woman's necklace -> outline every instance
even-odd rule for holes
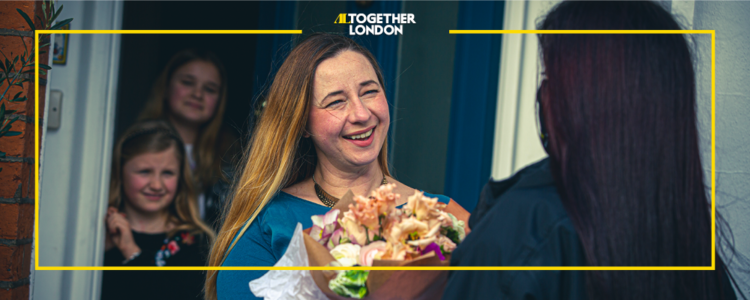
[[[316,181],[313,173],[312,179],[313,179],[315,191],[317,196],[325,206],[329,207],[333,207],[339,200],[339,198],[337,198],[331,195],[324,190],[320,186]],[[383,178],[381,184],[382,185],[387,184],[387,180],[385,176],[385,174],[383,174]]]

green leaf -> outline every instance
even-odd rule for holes
[[[7,134],[10,132],[11,126],[7,125],[8,126],[3,127],[1,131],[0,129],[0,136],[10,136],[19,135],[17,134]]]
[[[6,55],[5,55],[3,51],[0,51],[0,55],[1,53],[6,60],[8,59]]]
[[[32,30],[36,31],[36,29],[33,23],[26,13],[22,11],[23,10],[17,8],[16,10],[17,10],[26,21]]]
[[[49,29],[54,30],[55,30],[60,28],[65,25],[70,23],[73,19],[74,18],[69,18],[71,19],[67,19],[56,24]]]
[[[0,158],[5,158],[6,157],[6,153],[4,152],[0,152]]]
[[[0,120],[4,119],[5,115],[5,107],[4,103],[2,104],[0,104]]]
[[[25,51],[28,52],[28,48],[26,44],[24,39],[23,38],[21,39],[24,46]]]
[[[46,71],[42,70],[39,70],[40,75],[47,75]]]
[[[2,136],[6,134],[10,129],[10,127],[8,126],[6,126],[1,129],[0,130],[0,136]]]
[[[48,52],[44,51],[39,51],[39,53],[40,55]]]
[[[3,72],[7,72],[5,65],[1,62],[3,61],[0,61],[0,70],[1,68]],[[7,59],[6,60],[7,62]]]
[[[12,66],[9,60],[6,57],[5,62],[5,66],[4,70],[8,71],[6,72],[11,72],[12,70]]]
[[[42,69],[51,70],[51,67],[47,65],[43,64],[39,64],[39,67]]]
[[[15,65],[17,64],[19,58],[20,57],[16,56],[13,61],[12,63],[12,67],[9,69],[15,69]]]
[[[9,102],[22,102],[27,100],[29,99],[25,96],[17,99],[10,100]]]
[[[41,49],[46,47],[50,45],[50,43],[46,43],[40,46],[38,47]],[[40,54],[42,54],[42,51],[40,51]]]
[[[12,125],[19,117],[17,116],[8,122],[7,122],[4,123],[3,131],[9,131],[10,128],[11,130]],[[6,125],[5,125],[6,123],[8,124]]]
[[[13,123],[19,119],[19,116],[16,116],[12,119],[11,119],[8,125],[9,126]]]
[[[56,19],[59,15],[62,10],[63,6],[64,5],[61,5],[56,12],[55,12],[50,21],[50,24],[56,20]]]
[[[22,132],[16,131],[8,131],[8,132],[3,135],[6,136],[17,136],[22,134]]]
[[[47,19],[47,10],[46,12],[47,5],[48,5],[46,0],[43,0],[42,3],[42,8],[43,14],[45,19]]]
[[[16,99],[19,97],[22,92],[23,91],[19,92],[15,95],[14,96],[12,99]],[[12,101],[14,100],[10,100]]]
[[[13,114],[17,112],[17,110],[6,110],[5,113],[8,114]]]
[[[39,21],[42,26],[43,29],[46,28],[44,20],[43,20],[37,15],[34,17]]]
[[[458,245],[461,242],[459,232],[454,229],[450,227],[441,227],[442,231],[444,235],[456,244]]]

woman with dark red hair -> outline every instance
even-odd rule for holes
[[[483,190],[480,201],[469,222],[472,232],[453,254],[450,264],[456,266],[712,266],[712,250],[710,204],[706,194],[696,121],[696,87],[693,60],[686,36],[679,34],[543,34],[539,36],[545,75],[537,94],[543,143],[550,157],[520,171],[507,180],[489,183]],[[715,271],[562,271],[452,272],[443,299],[736,299],[725,265],[717,254]],[[538,27],[543,30],[579,29],[670,30],[682,29],[668,12],[654,2],[563,2],[552,9]]]

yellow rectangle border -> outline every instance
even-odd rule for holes
[[[272,266],[258,267],[210,267],[206,266],[186,267],[128,267],[82,266],[39,266],[39,181],[39,175],[35,176],[35,228],[34,232],[35,252],[35,270],[149,270],[156,271],[179,270],[219,270],[230,271],[253,270],[445,270],[460,271],[473,270],[496,271],[517,271],[521,270],[536,271],[551,271],[555,270],[566,271],[704,271],[715,270],[716,264],[715,233],[715,194],[716,188],[715,177],[715,30],[449,30],[449,34],[711,34],[711,174],[712,262],[711,266],[700,267],[692,266],[649,266],[627,267],[618,266],[604,267],[578,266],[524,266],[446,267],[318,267],[305,266],[293,267],[276,267]],[[39,58],[39,34],[65,33],[70,34],[301,34],[302,30],[63,30],[36,30],[35,35],[35,58]],[[39,63],[35,67],[35,117],[39,115]],[[38,175],[39,167],[39,124],[35,124],[35,168]]]

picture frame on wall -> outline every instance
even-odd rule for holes
[[[67,61],[68,51],[69,34],[57,34],[53,47],[53,65],[65,65]],[[70,30],[70,24],[67,24],[60,28],[62,30]]]

